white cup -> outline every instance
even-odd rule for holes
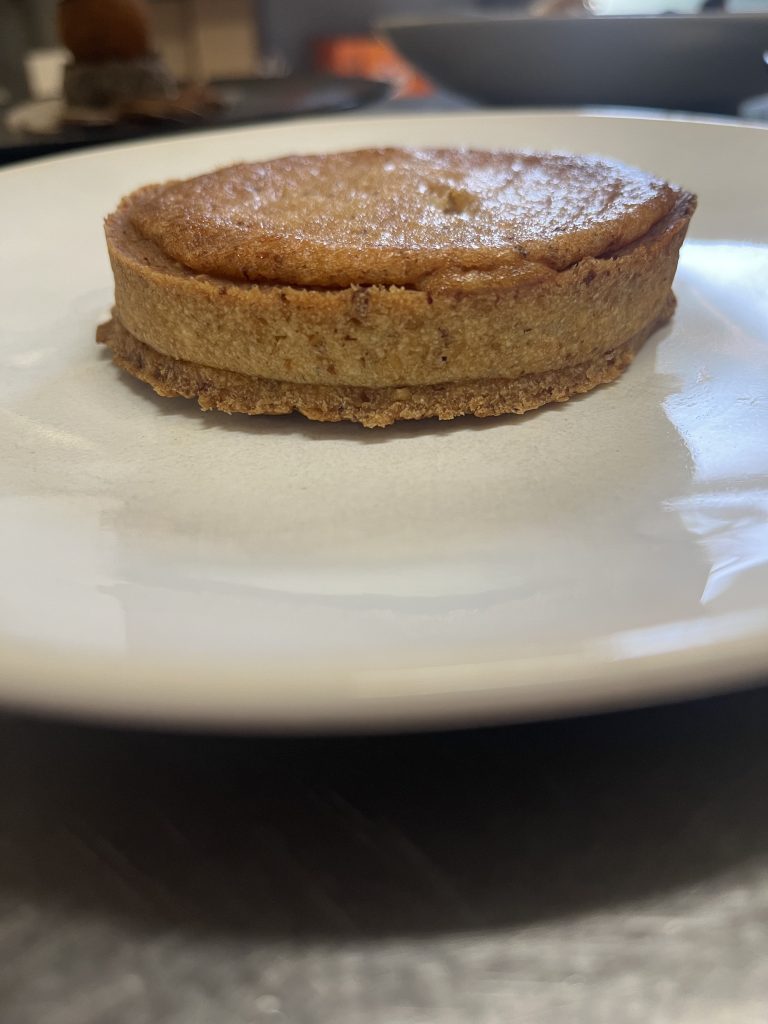
[[[35,100],[44,100],[58,98],[62,95],[64,68],[70,58],[69,51],[62,47],[52,47],[35,49],[28,51],[24,59],[24,65],[30,97]]]

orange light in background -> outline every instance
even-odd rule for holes
[[[312,47],[313,65],[316,70],[347,77],[358,76],[392,83],[395,88],[395,97],[410,97],[431,95],[435,88],[387,43],[383,40],[367,36],[338,36],[318,38],[313,41]]]

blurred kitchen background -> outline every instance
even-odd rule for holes
[[[237,123],[296,113],[309,113],[377,104],[451,96],[469,103],[518,105],[618,104],[768,117],[768,0],[552,0],[292,0],[62,0],[85,23],[113,4],[143,7],[148,20],[152,47],[176,82],[237,82],[241,97],[220,90],[215,104],[182,107],[132,111],[131,132],[164,126],[179,129],[192,119]],[[58,0],[0,0],[0,147],[29,156],[33,149],[18,149],[21,139],[48,136],[49,150],[59,138],[81,145],[97,139],[110,118],[66,118],[49,104],[61,102],[64,67],[72,58],[57,27]],[[643,15],[639,28],[613,29],[609,15]],[[328,91],[335,78],[346,80],[346,88]],[[109,139],[118,136],[113,115]],[[695,23],[672,15],[696,17]],[[385,84],[365,89],[365,82]]]

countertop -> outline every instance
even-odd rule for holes
[[[466,732],[371,738],[212,737],[124,731],[0,716],[0,1018],[4,1024],[341,1024],[556,1024],[765,1024],[768,1007],[768,688],[737,695],[650,710]]]

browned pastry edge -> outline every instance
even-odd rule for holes
[[[548,270],[541,279],[478,289],[453,288],[432,293],[399,287],[353,287],[342,289],[301,289],[280,285],[243,285],[195,274],[165,257],[155,245],[139,238],[122,213],[107,220],[107,241],[115,279],[115,308],[121,324],[136,338],[168,358],[234,372],[245,377],[338,388],[376,389],[440,385],[490,379],[515,380],[526,374],[542,374],[590,362],[623,345],[660,315],[672,284],[680,248],[694,205],[688,196],[673,213],[639,241],[609,258],[585,259],[563,272]]]
[[[529,374],[513,380],[497,378],[409,386],[372,388],[338,385],[300,384],[255,377],[172,358],[157,351],[135,338],[115,317],[97,330],[97,341],[110,347],[115,364],[149,385],[161,396],[195,398],[203,410],[217,409],[229,413],[273,415],[298,412],[315,421],[355,421],[367,427],[386,426],[398,420],[437,418],[445,421],[467,414],[482,417],[511,413],[521,414],[552,402],[561,402],[616,379],[631,362],[644,340],[671,317],[676,305],[671,290],[660,314],[622,345],[569,368]]]

